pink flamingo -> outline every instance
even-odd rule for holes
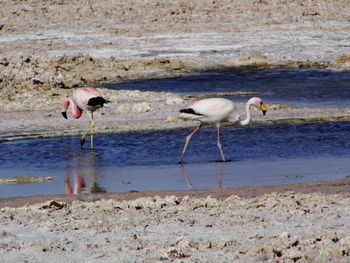
[[[93,114],[97,109],[102,108],[104,104],[110,102],[103,98],[98,90],[94,88],[80,88],[73,91],[72,99],[68,98],[64,99],[63,104],[63,108],[62,113],[63,117],[67,119],[67,112],[66,114],[67,109],[70,104],[72,105],[72,117],[76,118],[80,118],[82,114],[82,110],[86,112],[90,119],[90,127],[81,137],[81,147],[85,142],[85,138],[88,133],[90,133],[91,140],[90,143],[91,148],[93,148],[93,137],[95,122],[94,124]]]
[[[251,120],[251,114],[250,110],[251,106],[261,109],[264,115],[266,114],[267,108],[264,104],[261,99],[257,97],[254,97],[247,101],[246,108],[246,119],[241,121],[240,115],[237,110],[236,104],[230,100],[223,98],[212,98],[200,100],[193,103],[187,107],[180,110],[180,118],[191,120],[196,120],[200,122],[200,125],[191,132],[186,138],[186,142],[179,160],[179,163],[182,163],[183,158],[188,145],[191,138],[195,133],[197,133],[202,126],[202,124],[215,124],[217,129],[217,146],[220,152],[223,162],[225,162],[225,158],[220,140],[220,127],[223,122],[235,123],[239,122],[239,124],[244,126],[249,124]]]

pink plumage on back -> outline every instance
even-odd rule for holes
[[[88,105],[90,99],[93,98],[98,97],[102,97],[101,95],[96,89],[92,88],[80,88],[82,89],[78,89],[73,92],[73,100],[76,105],[80,108],[85,111],[94,111],[100,107],[92,107]]]

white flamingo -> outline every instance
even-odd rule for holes
[[[103,98],[98,90],[94,88],[88,87],[90,88],[80,88],[73,91],[72,99],[68,98],[64,99],[63,104],[63,108],[62,113],[63,117],[67,119],[67,112],[66,114],[67,109],[70,104],[72,105],[72,117],[79,119],[82,115],[82,111],[86,112],[90,119],[90,127],[81,137],[81,147],[85,142],[85,137],[89,132],[91,137],[90,146],[93,149],[93,135],[95,123],[94,124],[93,115],[94,111],[104,106],[104,104],[110,102]]]
[[[267,108],[264,104],[261,99],[257,97],[252,97],[254,98],[249,99],[246,105],[246,119],[241,121],[240,115],[237,110],[235,103],[230,100],[223,98],[212,98],[200,100],[193,103],[187,107],[180,110],[180,118],[191,120],[196,120],[200,122],[200,125],[196,128],[186,137],[186,141],[181,155],[178,163],[182,163],[183,158],[190,140],[193,135],[202,127],[202,124],[215,124],[217,129],[217,146],[220,152],[223,162],[225,162],[225,157],[222,148],[220,140],[220,127],[223,122],[235,123],[239,122],[239,124],[244,126],[249,124],[251,120],[251,114],[250,110],[251,106],[253,106],[261,110],[265,116]]]

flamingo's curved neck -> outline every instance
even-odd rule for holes
[[[79,108],[77,106],[72,99],[68,98],[64,99],[63,105],[65,112],[70,104],[72,105],[72,117],[76,118],[80,118],[82,114],[82,110]]]
[[[241,121],[240,120],[240,125],[244,126],[249,124],[251,120],[251,116],[250,109],[251,104],[248,102],[246,105],[246,119]]]

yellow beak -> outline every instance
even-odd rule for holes
[[[267,108],[263,103],[260,108],[260,109],[263,113],[263,115],[265,115],[267,110]]]

